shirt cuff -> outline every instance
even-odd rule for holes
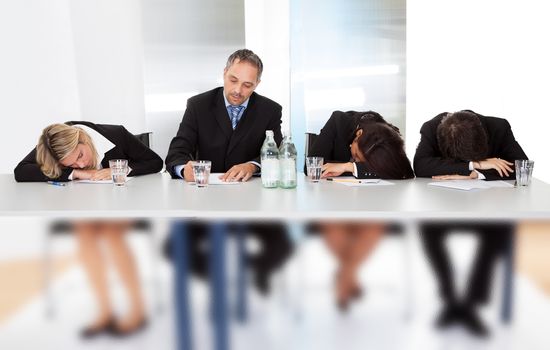
[[[470,161],[468,166],[470,171],[474,171],[478,174],[477,179],[481,180],[485,180],[487,178],[481,172],[477,171],[474,167],[474,162]]]
[[[71,172],[68,177],[69,182],[70,181],[74,180],[73,179],[74,170],[72,171]]]
[[[177,165],[173,167],[174,173],[179,177],[183,179],[182,172],[183,167],[184,169],[184,165]]]
[[[261,172],[261,164],[257,163],[259,162],[253,161],[249,161],[246,163],[250,163],[253,164],[257,166],[259,170],[255,173],[259,173],[260,170]]]
[[[357,167],[355,162],[352,162],[353,166],[353,175],[354,177],[358,177],[358,172]]]
[[[482,173],[476,170],[474,170],[478,175],[477,179],[481,180],[485,180],[487,178]]]

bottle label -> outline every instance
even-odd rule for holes
[[[281,159],[280,162],[281,174],[281,178],[280,180],[282,184],[287,184],[295,183],[296,181],[297,174],[296,173],[296,164],[295,159]]]
[[[262,159],[261,164],[262,168],[261,173],[262,184],[266,187],[275,187],[278,185],[279,175],[279,159]]]

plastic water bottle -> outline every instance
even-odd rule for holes
[[[297,153],[296,148],[294,144],[290,135],[285,136],[279,149],[279,159],[280,175],[279,186],[282,188],[295,188],[297,184],[297,171],[296,167]]]
[[[262,185],[267,188],[274,188],[278,186],[279,178],[279,161],[278,156],[279,154],[276,143],[274,139],[274,134],[272,130],[266,130],[266,137],[261,149],[261,173]]]

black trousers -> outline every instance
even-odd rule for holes
[[[257,254],[247,253],[247,259],[248,266],[252,267],[257,273],[269,274],[282,266],[284,262],[288,259],[293,251],[293,246],[287,232],[286,226],[281,223],[248,223],[228,224],[228,230],[231,235],[239,231],[244,232],[247,237],[253,237],[259,241],[260,245],[260,250]],[[209,272],[209,223],[201,221],[191,221],[186,224],[189,236],[190,256],[190,263],[191,271],[196,275],[200,277],[208,276]],[[169,238],[165,245],[164,250],[167,257],[171,258],[172,244]]]
[[[458,302],[454,284],[454,269],[451,264],[448,252],[445,248],[444,242],[449,233],[456,230],[467,231],[478,237],[479,244],[468,280],[467,287],[463,302],[471,304],[485,304],[490,298],[490,284],[492,280],[492,274],[496,260],[505,250],[510,241],[515,230],[515,225],[511,223],[466,223],[456,222],[446,223],[425,223],[421,225],[421,239],[427,256],[436,276],[441,296],[446,303]]]

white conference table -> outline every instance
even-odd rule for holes
[[[274,219],[297,220],[322,219],[405,219],[428,220],[546,220],[550,218],[550,185],[535,179],[529,187],[513,188],[500,188],[466,191],[427,186],[431,179],[421,179],[394,181],[392,186],[348,187],[337,183],[325,181],[310,183],[301,175],[296,189],[262,189],[260,178],[254,178],[248,182],[236,185],[212,185],[206,188],[199,188],[179,180],[172,180],[167,173],[139,176],[128,182],[125,187],[119,188],[106,184],[69,183],[65,186],[55,186],[43,183],[16,183],[10,174],[0,174],[0,216],[25,216],[75,218],[122,218],[145,217],[224,219]]]
[[[430,221],[454,221],[513,222],[527,220],[550,220],[550,185],[535,179],[529,187],[513,188],[499,188],[465,191],[429,186],[430,179],[392,181],[393,185],[383,186],[348,187],[342,184],[323,180],[318,183],[310,183],[301,175],[296,189],[262,189],[260,178],[253,178],[250,182],[234,185],[212,185],[206,188],[200,188],[172,178],[166,173],[136,177],[120,189],[108,184],[69,183],[65,186],[56,186],[43,183],[16,183],[11,174],[0,175],[0,217],[31,217],[75,219],[90,218],[149,218],[200,219],[211,220],[213,304],[215,327],[215,349],[228,349],[225,283],[223,268],[224,221],[257,219],[264,220],[304,221],[325,219],[336,220],[381,220],[411,223]],[[172,226],[172,237],[174,239],[178,349],[192,349],[187,283],[188,263],[186,258],[187,244],[184,220],[176,220]],[[513,259],[508,259],[503,312],[503,319],[509,319],[511,314],[511,284]]]

